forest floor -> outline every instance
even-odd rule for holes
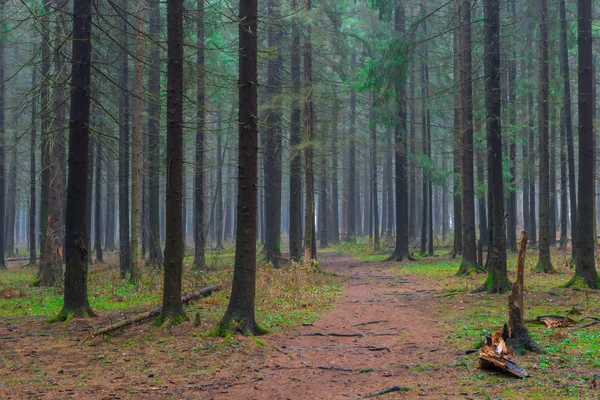
[[[384,262],[386,254],[369,251],[366,246],[342,246],[319,254],[320,265],[328,274],[318,273],[301,266],[278,270],[262,267],[258,273],[257,320],[273,332],[258,339],[238,336],[225,340],[205,336],[225,309],[229,287],[186,308],[190,321],[201,320],[197,327],[192,321],[171,328],[159,328],[145,322],[105,337],[82,342],[91,326],[98,327],[160,302],[160,273],[153,274],[134,289],[114,279],[114,293],[105,293],[107,269],[97,268],[91,272],[92,307],[101,312],[99,318],[49,325],[43,320],[59,310],[60,293],[42,292],[23,286],[24,268],[12,266],[13,278],[0,275],[0,323],[0,398],[15,399],[357,399],[397,385],[399,390],[381,395],[382,399],[430,398],[435,399],[526,399],[598,398],[600,389],[593,389],[596,374],[600,372],[600,324],[587,328],[550,329],[537,325],[528,326],[532,336],[547,352],[512,357],[532,375],[523,381],[478,368],[477,353],[466,354],[479,346],[485,333],[498,329],[506,320],[506,295],[490,295],[473,292],[486,276],[455,277],[459,262],[442,253],[413,262]],[[597,291],[562,289],[558,285],[567,282],[573,272],[565,262],[567,255],[556,252],[552,257],[559,274],[541,275],[531,272],[537,258],[534,250],[528,253],[525,283],[526,318],[551,314],[565,315],[575,308],[584,316],[600,315],[600,297]],[[198,276],[185,276],[187,290],[228,278],[215,267],[213,272]],[[514,256],[508,260],[512,280],[515,272]],[[223,253],[224,264],[229,263],[231,254]],[[114,303],[123,304],[123,309],[114,310]]]

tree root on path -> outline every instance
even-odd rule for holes
[[[329,332],[325,333],[317,332],[313,332],[309,333],[305,333],[298,335],[301,336],[324,336],[345,337],[365,337],[365,334],[359,332],[357,333],[343,333]]]
[[[372,324],[382,323],[386,323],[390,321],[386,320],[374,320],[372,321],[368,321],[356,324],[350,325],[352,327],[362,326]]]
[[[158,306],[147,311],[126,319],[109,325],[103,328],[90,332],[86,338],[80,343],[82,344],[89,339],[102,335],[147,319],[156,318],[162,310],[162,306]],[[213,285],[204,288],[196,292],[185,295],[182,299],[182,304],[187,304],[196,299],[209,296],[221,289],[221,285]]]
[[[376,397],[389,393],[397,391],[406,392],[410,390],[412,390],[411,389],[407,387],[397,386],[393,386],[380,390],[376,392],[370,393],[366,395],[351,399],[349,400],[359,400],[363,399]]]
[[[338,367],[334,366],[319,366],[315,367],[318,369],[327,370],[339,371],[346,372],[353,372],[353,369],[349,368]]]

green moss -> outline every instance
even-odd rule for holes
[[[45,321],[48,323],[64,322],[66,325],[74,318],[96,317],[96,315],[90,308],[83,307],[76,310],[67,310],[63,308],[56,316]]]
[[[160,313],[156,320],[154,324],[159,327],[165,324],[169,327],[178,325],[188,320],[188,316],[184,313],[172,314],[166,314]]]
[[[460,266],[458,271],[455,276],[468,276],[470,275],[479,273],[484,272],[483,268],[478,266],[463,259]]]
[[[543,261],[540,259],[536,265],[534,269],[535,272],[542,273],[552,274],[557,272],[556,270],[550,261]]]
[[[559,286],[562,288],[570,288],[574,290],[591,289],[589,288],[596,289],[600,287],[600,275],[596,280],[596,287],[591,287],[588,283],[586,279],[580,276],[576,275],[570,280],[566,284]]]
[[[511,290],[511,284],[507,276],[499,277],[493,272],[488,275],[486,280],[483,285],[483,291],[490,294],[499,293],[505,293]]]

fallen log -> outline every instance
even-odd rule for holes
[[[545,316],[539,316],[532,320],[528,320],[524,322],[528,323],[541,324],[545,324],[549,328],[553,328],[573,326],[578,324],[578,322],[568,317],[564,316],[550,315]]]
[[[89,333],[86,339],[82,343],[91,338],[106,334],[121,328],[140,322],[144,320],[153,318],[159,315],[163,307],[159,306],[153,308],[148,311],[138,314],[126,319],[109,325],[103,328],[101,328]],[[187,304],[196,299],[210,296],[221,289],[221,285],[212,285],[195,292],[188,294],[182,297],[182,304]]]

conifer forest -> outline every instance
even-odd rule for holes
[[[600,254],[600,1],[587,0],[0,0],[0,399],[597,399],[600,394],[600,279],[595,263]]]

